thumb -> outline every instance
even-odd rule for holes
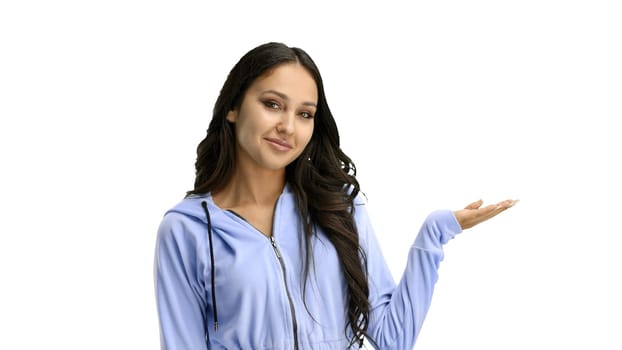
[[[470,204],[465,207],[465,209],[477,209],[483,204],[483,200],[481,199],[479,199],[479,200]]]

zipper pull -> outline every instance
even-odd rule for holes
[[[278,258],[280,259],[281,257],[280,253],[277,247],[276,242],[273,236],[270,236],[270,240],[274,250]]]

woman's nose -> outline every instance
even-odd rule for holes
[[[295,117],[294,112],[284,111],[281,116],[281,120],[277,126],[278,131],[286,134],[290,134],[294,132],[295,128]]]

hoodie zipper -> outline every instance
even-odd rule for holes
[[[298,342],[297,329],[297,324],[294,306],[290,293],[287,282],[286,277],[286,270],[284,261],[282,256],[277,246],[276,241],[273,235],[267,237],[266,235],[251,224],[243,217],[234,211],[232,210],[227,210],[245,222],[252,227],[261,235],[269,239],[273,248],[273,250],[278,260],[281,267],[283,277],[283,281],[290,309],[292,321],[293,330],[294,346],[294,350],[299,350]],[[273,232],[275,231],[274,224],[277,220],[273,220]],[[275,206],[275,214],[276,212],[276,208],[277,203]]]
[[[286,279],[286,270],[284,261],[275,241],[274,236],[270,236],[270,240],[274,251],[279,262],[283,273],[283,280],[287,297],[289,303],[292,319],[293,328],[294,344],[294,349],[298,350],[297,324],[296,320],[295,311],[291,296],[289,291],[288,286]]]

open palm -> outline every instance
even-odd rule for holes
[[[498,203],[489,205],[482,207],[483,201],[481,199],[468,205],[463,209],[455,211],[453,212],[458,222],[463,230],[470,228],[499,214],[502,212],[515,205],[518,200],[505,200]]]

